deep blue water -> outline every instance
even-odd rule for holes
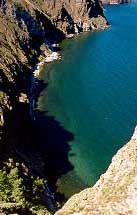
[[[86,187],[94,184],[102,173],[107,169],[112,157],[120,147],[126,143],[130,139],[137,121],[137,3],[114,6],[107,6],[105,12],[112,28],[103,31],[85,34],[73,39],[64,41],[62,45],[63,53],[63,60],[46,66],[45,70],[42,72],[41,77],[47,84],[48,81],[48,86],[41,94],[38,104],[40,110],[48,111],[48,116],[54,116],[57,121],[68,131],[72,132],[74,136],[73,140],[68,143],[71,148],[68,155],[69,161],[74,168],[63,175],[57,180],[57,191],[64,193],[66,197]]]

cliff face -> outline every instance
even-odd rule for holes
[[[2,0],[0,3],[0,66],[1,74],[2,90],[11,98],[11,88],[15,95],[16,93],[16,98],[19,96],[20,92],[29,91],[29,77],[30,73],[38,58],[41,53],[41,46],[43,43],[49,45],[60,41],[65,38],[68,34],[73,34],[93,29],[99,29],[107,27],[107,21],[103,15],[103,11],[101,6],[98,1],[88,0],[78,0],[80,1],[73,0],[69,0],[65,1],[61,0],[41,0],[37,1],[21,0],[13,1],[15,0]]]
[[[131,0],[102,0],[102,2],[101,0],[102,4],[120,4],[127,3],[131,3]]]
[[[44,214],[49,214],[46,208],[53,212],[57,206],[53,196],[44,181],[47,179],[47,156],[50,163],[57,163],[55,157],[54,160],[50,157],[51,153],[50,149],[45,147],[56,140],[48,134],[58,133],[61,134],[63,129],[57,123],[54,119],[47,117],[40,123],[33,120],[30,114],[33,115],[32,107],[30,105],[34,97],[38,96],[42,87],[46,86],[37,79],[35,85],[32,86],[32,73],[36,68],[37,63],[41,60],[41,57],[45,58],[50,53],[57,50],[57,46],[53,46],[53,44],[60,42],[68,35],[94,29],[103,29],[107,26],[107,22],[103,14],[101,5],[98,1],[88,0],[83,0],[79,1],[73,0],[35,0],[31,1],[27,0],[1,0],[0,3],[0,127],[0,138],[1,142],[0,147],[0,189],[5,186],[5,180],[9,180],[12,174],[16,172],[17,181],[21,183],[19,187],[10,188],[9,191],[0,192],[0,213],[8,210],[7,214],[19,212],[19,214],[42,214],[37,211],[44,209]],[[20,194],[24,196],[26,204],[20,206]],[[69,140],[72,136],[68,132],[66,135]],[[3,166],[7,172],[7,178],[5,179],[5,170],[3,171]],[[66,141],[63,136],[61,141]],[[11,192],[15,198],[11,198]],[[45,134],[43,139],[41,133]],[[14,196],[15,188],[17,192]],[[44,156],[47,151],[46,158]],[[40,185],[40,189],[36,188]],[[46,121],[44,125],[44,120]]]
[[[65,0],[67,1],[60,0],[57,0],[53,1],[45,1],[43,7],[44,10],[48,13],[56,27],[58,28],[66,34],[72,34],[90,30],[104,28],[106,25],[106,20],[104,17],[102,7],[99,1],[97,0],[94,1],[90,0]]]
[[[53,44],[53,41],[59,41],[63,39],[64,35],[62,32],[55,28],[50,19],[41,11],[28,1],[23,0],[13,1],[7,0],[5,1],[1,1],[0,10],[0,70],[2,71],[1,76],[1,81],[3,85],[3,89],[9,93],[10,93],[11,89],[16,91],[13,93],[18,93],[17,91],[25,91],[29,90],[29,74],[31,70],[37,61],[38,58],[41,53],[41,46],[43,43],[47,44],[48,42]]]
[[[102,175],[97,183],[91,188],[87,189],[76,195],[72,196],[60,211],[55,214],[58,215],[114,215],[137,215],[137,127],[131,139],[124,147],[120,149],[114,157],[113,156],[112,162],[109,167],[105,174]]]
[[[31,140],[31,135],[34,136],[34,133],[38,133],[38,128],[30,134],[30,129],[33,125],[29,117],[29,108],[27,104],[31,95],[30,91],[32,72],[42,53],[52,48],[52,44],[60,41],[70,34],[73,34],[94,29],[102,29],[107,26],[107,22],[103,14],[101,4],[96,0],[35,0],[31,1],[27,0],[2,0],[0,3],[0,80],[1,84],[0,99],[0,126],[2,126],[2,139],[3,143],[0,156],[2,169],[4,163],[10,158],[8,166],[16,167],[15,160],[19,161],[17,165],[26,181],[32,186],[32,176],[37,175],[44,179],[46,178],[42,169],[46,162],[42,160],[41,155],[34,146],[34,140]],[[93,188],[86,189],[80,193],[73,196],[64,206],[60,211],[55,214],[60,215],[76,214],[83,215],[137,215],[137,162],[137,132],[135,131],[131,141],[119,151],[113,159],[112,163],[107,171],[100,179]],[[36,188],[32,194],[32,190],[27,193],[27,198],[35,202],[29,202],[31,208],[38,201],[37,206],[41,204],[47,207],[52,205],[50,196],[44,192],[44,198],[48,196],[46,201],[41,198],[41,194],[35,197],[34,193],[37,193]],[[36,140],[40,141],[38,135]],[[31,148],[31,141],[34,147]],[[2,198],[0,195],[0,204]],[[46,129],[50,130],[47,125]],[[49,214],[47,211],[45,214]],[[29,212],[24,214],[29,214]]]

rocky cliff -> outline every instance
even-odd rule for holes
[[[37,122],[36,117],[34,117],[33,110],[35,107],[34,97],[37,97],[45,84],[35,79],[35,85],[32,85],[32,80],[34,80],[33,73],[38,63],[50,53],[58,49],[55,44],[60,42],[66,37],[86,31],[97,29],[103,29],[107,27],[107,21],[103,14],[102,8],[98,0],[46,0],[1,0],[0,3],[0,123],[1,129],[0,133],[1,137],[0,152],[0,213],[4,211],[8,214],[14,212],[21,214],[41,214],[38,210],[42,210],[44,214],[49,214],[46,208],[52,212],[56,210],[56,202],[45,181],[48,177],[48,172],[54,176],[56,180],[62,170],[55,176],[54,168],[56,170],[54,163],[57,165],[57,160],[50,157],[53,150],[49,149],[49,145],[56,141],[51,134],[55,133],[62,134],[63,128],[52,118],[48,117],[40,122]],[[62,139],[64,145],[67,142],[63,132]],[[67,133],[67,139],[71,140],[71,134]],[[48,170],[47,162],[49,166],[52,162],[52,168]],[[42,133],[45,135],[42,139]],[[18,183],[10,183],[15,181]],[[1,191],[5,186],[5,190]],[[13,185],[8,187],[8,184]],[[42,122],[45,120],[45,124]],[[62,159],[64,155],[61,155]]]
[[[87,31],[94,29],[101,29],[105,27],[106,25],[106,21],[104,18],[102,7],[101,3],[97,0],[94,1],[90,0],[70,0],[62,1],[64,0],[59,0],[57,1],[45,1],[43,6],[43,10],[47,11],[53,22],[56,27],[63,31],[65,35],[82,32]]]
[[[137,215],[137,127],[130,141],[122,148],[117,152],[117,154],[113,157],[112,162],[109,167],[105,174],[102,175],[97,183],[91,188],[85,190],[80,193],[75,195],[71,197],[61,210],[56,213],[56,215]]]
[[[54,141],[53,137],[49,139],[48,133],[55,134],[58,130],[62,132],[61,127],[57,125],[54,119],[46,118],[46,123],[45,127],[33,120],[30,116],[30,105],[31,97],[39,94],[36,88],[32,91],[32,73],[35,69],[36,64],[39,62],[41,55],[46,56],[48,52],[53,52],[53,43],[58,43],[67,36],[94,29],[103,29],[107,26],[107,22],[104,16],[101,4],[96,0],[35,0],[31,1],[27,0],[0,0],[0,80],[1,84],[0,99],[0,124],[1,128],[0,163],[0,169],[5,168],[3,172],[0,170],[0,189],[4,187],[4,192],[0,192],[0,214],[4,211],[8,214],[15,212],[21,214],[50,214],[46,208],[53,213],[56,209],[56,205],[52,195],[43,181],[46,179],[48,170],[47,161],[49,156],[48,164],[53,160],[52,153],[46,147],[43,154],[43,146]],[[70,214],[81,215],[137,215],[137,163],[137,134],[136,130],[130,142],[118,151],[106,173],[102,175],[100,179],[93,188],[86,189],[80,193],[73,196],[64,206],[61,210],[55,214],[66,215]],[[38,133],[42,128],[46,142],[40,144],[42,138]],[[4,182],[8,181],[10,185],[15,186],[13,190],[7,186],[8,184]],[[71,135],[67,133],[67,138],[71,140]],[[21,203],[23,199],[28,204]],[[5,171],[7,171],[7,175],[5,177]],[[48,153],[44,156],[47,149]],[[54,167],[52,164],[51,172]],[[64,141],[66,142],[66,136]]]
[[[131,0],[102,0],[102,2],[101,0],[102,4],[118,4],[131,3]]]
[[[0,5],[0,61],[1,79],[3,91],[7,94],[11,94],[11,88],[15,91],[16,95],[16,99],[20,94],[19,90],[23,92],[29,89],[29,79],[28,77],[38,58],[41,53],[41,45],[44,44],[50,45],[60,41],[70,34],[73,34],[94,29],[101,29],[107,27],[107,22],[103,14],[102,8],[98,0],[94,1],[90,0],[70,0],[65,1],[61,0],[41,0],[37,1],[21,0],[13,1],[15,0],[1,0]],[[1,96],[2,98],[6,95],[1,92]]]

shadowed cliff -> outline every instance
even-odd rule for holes
[[[37,89],[32,93],[32,74],[36,67],[37,63],[47,56],[48,52],[54,51],[52,45],[61,41],[70,34],[75,34],[86,31],[97,29],[103,29],[107,27],[107,22],[103,14],[102,7],[98,1],[94,2],[90,0],[81,1],[77,4],[75,0],[68,1],[58,0],[54,1],[42,0],[37,1],[21,0],[2,0],[0,3],[0,104],[1,146],[0,145],[1,152],[0,156],[1,164],[1,171],[6,164],[7,174],[13,169],[18,167],[20,175],[25,182],[26,190],[26,200],[30,203],[35,196],[33,190],[33,180],[38,176],[42,179],[48,179],[48,184],[52,191],[56,193],[56,182],[61,175],[65,174],[73,168],[69,162],[68,158],[68,154],[70,150],[69,142],[74,138],[71,131],[67,131],[56,121],[54,117],[38,111],[34,113],[30,104],[34,97],[39,96],[40,91],[45,87],[42,82],[37,82]],[[56,207],[56,202],[46,184],[39,198],[41,199],[38,204],[44,206],[53,212]],[[10,212],[16,212],[16,210],[11,208]],[[59,196],[59,200],[63,198],[63,196]],[[33,206],[36,204],[34,200]],[[6,201],[1,203],[7,203]],[[24,212],[20,212],[22,215]]]

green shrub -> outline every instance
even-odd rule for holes
[[[39,177],[33,180],[33,200],[36,202],[41,202],[41,201],[43,198],[44,192],[45,182],[42,178],[41,180]]]
[[[17,167],[13,169],[12,169],[9,174],[4,170],[0,170],[0,202],[7,202],[25,204],[24,188],[23,183],[23,179],[19,176],[19,172]]]
[[[0,170],[0,202],[10,202],[11,193],[11,189],[9,181],[7,175],[6,171],[4,171]]]
[[[25,197],[24,192],[25,188],[24,190],[23,179],[19,176],[19,172],[17,167],[13,169],[12,169],[9,174],[8,176],[9,182],[11,186],[11,190],[12,194],[11,197],[13,202],[19,203],[21,204],[25,204]]]

